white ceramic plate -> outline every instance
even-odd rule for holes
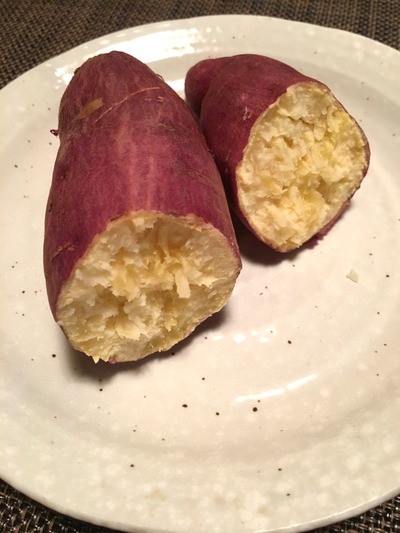
[[[400,392],[399,388],[400,232],[400,52],[359,36],[284,20],[247,16],[219,16],[161,23],[130,29],[84,44],[28,72],[0,92],[1,179],[0,214],[1,251],[0,264],[0,476],[22,492],[59,511],[89,521],[129,531],[164,531],[200,533],[302,530],[334,522],[372,507],[400,491]],[[42,273],[43,215],[58,143],[48,130],[57,126],[58,102],[75,68],[91,55],[114,49],[123,50],[144,60],[182,94],[184,74],[191,65],[204,57],[253,51],[278,58],[327,83],[364,128],[372,147],[371,170],[346,214],[318,246],[287,255],[272,253],[247,233],[238,235],[245,265],[227,309],[201,326],[198,331],[169,354],[151,357],[142,363],[119,366],[96,365],[69,348],[49,312]]]

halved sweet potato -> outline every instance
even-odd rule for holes
[[[204,60],[193,66],[186,75],[185,88],[187,102],[199,116],[202,129],[224,180],[229,197],[242,221],[265,243],[282,253],[294,250],[313,237],[327,231],[347,205],[359,186],[368,169],[370,152],[367,139],[360,127],[333,95],[326,85],[299,72],[284,63],[259,55],[245,54],[231,57]]]
[[[51,310],[72,346],[97,360],[116,362],[136,360],[154,352],[166,350],[190,334],[198,324],[224,306],[233,288],[241,267],[235,236],[221,179],[198,125],[182,99],[146,65],[121,51],[92,57],[78,69],[62,97],[59,113],[59,131],[60,145],[55,165],[45,220],[44,267]]]

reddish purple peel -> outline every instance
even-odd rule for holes
[[[219,72],[232,58],[227,57],[225,58],[206,59],[194,65],[187,73],[185,81],[185,94],[187,102],[196,115],[200,116],[202,102],[208,90],[211,83]]]
[[[185,83],[186,98],[189,106],[198,113],[203,132],[223,178],[228,199],[241,219],[262,241],[279,251],[284,252],[297,248],[321,230],[327,231],[359,186],[368,169],[369,149],[367,139],[355,121],[343,108],[324,84],[301,73],[282,62],[259,55],[245,54],[229,57],[205,60],[195,65],[188,71]],[[328,151],[329,142],[336,149],[354,177],[333,175],[341,165]],[[333,187],[328,191],[328,184],[338,179],[341,189],[336,196],[341,206],[335,204]],[[299,201],[290,205],[284,196],[290,188],[292,198],[298,190]],[[296,213],[286,226],[281,220],[291,210]],[[317,159],[326,159],[316,168],[311,161],[318,149]],[[346,144],[355,146],[354,154],[344,153]],[[265,197],[264,204],[252,200],[252,196]],[[309,129],[294,128],[292,124],[306,124]],[[318,208],[312,205],[318,203],[317,193],[324,200]],[[309,145],[306,154],[302,145],[304,138]],[[267,214],[264,223],[260,213],[264,210]],[[329,177],[326,168],[336,168]],[[311,222],[305,220],[306,216],[315,217]],[[302,171],[304,175],[303,185],[299,176]],[[282,202],[277,191],[282,188]],[[316,140],[309,141],[309,135],[314,135]],[[293,171],[293,178],[288,178],[289,171]],[[347,128],[352,134],[346,139]],[[253,188],[251,174],[256,179]],[[276,232],[268,231],[276,225]],[[331,120],[331,115],[335,117],[336,125]],[[349,182],[346,192],[343,184]],[[305,206],[304,197],[309,197]]]
[[[244,149],[247,144],[251,129],[258,117],[284,93],[290,85],[312,79],[285,64],[275,60],[256,55],[245,54],[236,56],[204,60],[196,64],[188,71],[185,82],[185,95],[188,104],[194,111],[198,110],[202,128],[219,167],[225,175],[234,174],[237,166],[242,158]]]
[[[77,70],[61,101],[59,117],[59,137],[61,142],[55,165],[45,224],[46,237],[44,258],[50,304],[54,313],[61,286],[68,278],[76,262],[83,254],[95,236],[105,229],[109,222],[131,211],[155,211],[166,214],[182,216],[193,214],[214,226],[228,239],[234,249],[236,242],[220,177],[201,134],[181,99],[157,76],[148,67],[132,57],[119,51],[93,57]],[[104,104],[83,117],[82,110],[100,97]]]
[[[207,232],[233,254],[235,278],[240,270],[240,259],[235,236],[221,179],[198,125],[182,99],[158,76],[148,67],[136,59],[122,52],[112,52],[91,58],[77,70],[61,100],[58,127],[60,146],[56,159],[45,219],[44,265],[50,308],[57,319],[60,294],[94,245],[100,246],[99,236],[111,228],[110,224],[126,219],[126,223],[139,228],[140,235],[145,235],[146,224],[153,224],[161,236],[163,216],[172,229],[176,223],[182,231]],[[176,278],[182,293],[186,291],[185,280]],[[108,357],[118,360],[118,354]]]

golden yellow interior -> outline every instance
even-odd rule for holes
[[[94,360],[117,361],[129,361],[139,359],[154,352],[167,350],[192,332],[197,325],[224,306],[234,286],[239,270],[238,261],[226,239],[216,229],[193,216],[182,217],[166,216],[159,213],[148,212],[131,214],[111,222],[103,233],[97,236],[89,250],[79,262],[58,298],[57,319],[73,346],[91,356]]]
[[[237,168],[238,204],[252,227],[261,238],[280,251],[289,251],[299,247],[333,219],[344,203],[357,189],[363,177],[367,162],[367,153],[365,137],[357,124],[326,87],[312,82],[294,84],[269,108],[259,118],[254,125],[241,162]]]

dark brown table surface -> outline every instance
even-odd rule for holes
[[[0,0],[0,88],[30,69],[52,57],[82,43],[121,29],[164,20],[173,20],[199,16],[230,13],[262,15],[307,22],[323,26],[338,28],[366,36],[400,50],[400,0],[394,0],[165,0]],[[35,502],[0,480],[0,532],[31,533],[57,532],[66,533],[104,533],[110,530],[82,522],[59,514]],[[400,495],[356,517],[316,530],[320,533],[345,532],[351,533],[366,532],[400,532]]]

